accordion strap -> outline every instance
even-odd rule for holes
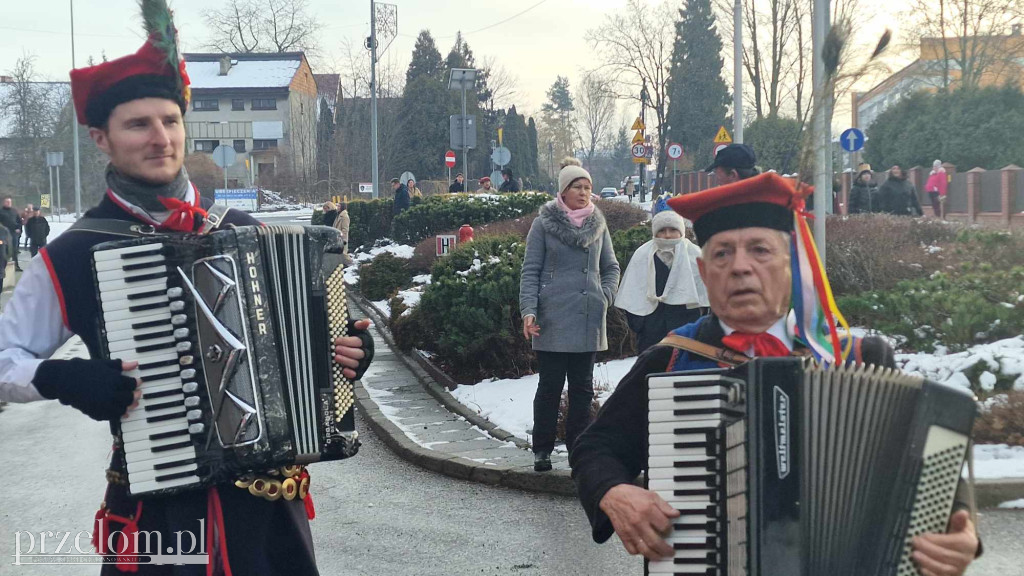
[[[732,350],[718,347],[689,338],[677,335],[671,334],[661,340],[658,344],[671,347],[693,353],[728,365],[733,367],[738,366],[750,360],[748,356]]]
[[[155,226],[134,221],[90,217],[86,216],[78,219],[66,232],[84,232],[131,237],[138,237],[156,234]]]

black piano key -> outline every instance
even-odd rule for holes
[[[154,411],[164,409],[177,407],[182,406],[183,402],[175,400],[177,401],[165,402],[157,404],[148,405],[144,407],[144,411]]]
[[[197,474],[197,471],[188,471],[158,476],[154,478],[156,482],[168,481],[181,478],[192,476]]]
[[[127,309],[131,312],[140,312],[150,310],[154,310],[169,307],[169,302],[160,302],[151,304],[131,306]]]
[[[192,442],[189,440],[185,441],[156,447],[154,447],[150,450],[155,453],[168,451],[180,448],[184,448],[192,446]]]
[[[132,324],[132,329],[142,329],[154,327],[166,326],[170,325],[170,319],[160,319],[162,320],[157,320],[138,323]]]
[[[176,349],[176,342],[168,342],[170,343],[154,344],[155,345],[142,346],[135,348],[136,353],[143,353],[157,351],[167,349]]]
[[[149,262],[145,263],[127,264],[121,267],[122,270],[126,272],[138,270],[143,270],[149,268],[155,268],[166,267],[167,263],[165,262]]]
[[[719,502],[719,491],[716,489],[691,489],[687,490],[674,490],[672,495],[679,496],[708,496],[710,501],[714,503]]]
[[[163,367],[170,366],[176,366],[180,363],[178,359],[171,359],[163,361],[153,362],[144,364],[140,364],[138,368],[140,370],[146,370]]]
[[[162,289],[157,290],[153,290],[151,291],[128,294],[126,298],[129,300],[136,300],[146,298],[157,297],[166,295],[166,290]]]
[[[146,423],[156,423],[160,422],[173,420],[186,417],[186,411],[183,411],[165,415],[159,416],[150,417],[146,419]]]
[[[690,543],[678,543],[680,542],[673,543],[673,548],[676,550],[705,550],[717,548],[717,537],[710,536],[705,538],[704,542]],[[714,554],[714,552],[707,552],[710,554]]]
[[[153,467],[154,470],[165,470],[173,468],[196,463],[196,458],[186,458],[186,459],[170,462],[155,464]]]
[[[143,399],[154,399],[178,395],[183,393],[180,388],[175,389],[158,392],[154,392],[144,393],[142,396]]]
[[[165,270],[161,272],[140,275],[124,278],[123,281],[128,284],[157,279],[168,277],[168,273],[165,266]]]
[[[705,394],[703,395],[681,396],[674,396],[673,400],[677,402],[709,401],[710,400],[721,400],[723,401],[727,399],[727,394]]]
[[[150,440],[158,440],[170,438],[178,436],[189,436],[188,428],[181,428],[183,429],[159,433],[155,434],[151,434],[149,437]]]
[[[148,375],[144,377],[140,378],[143,383],[162,380],[168,378],[172,377],[176,377],[180,375],[180,370],[175,369],[171,371],[157,374]],[[180,389],[174,393],[181,393]]]
[[[134,341],[141,341],[152,340],[170,336],[173,336],[174,332],[172,328],[167,330],[158,332],[154,332],[135,336],[133,338]]]
[[[156,255],[163,253],[164,249],[162,245],[159,245],[150,250],[141,251],[121,254],[120,257],[123,260],[129,260]]]

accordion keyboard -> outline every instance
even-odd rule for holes
[[[674,557],[668,560],[647,562],[647,574],[714,575],[724,574],[725,542],[721,535],[727,521],[725,513],[725,489],[720,472],[726,468],[726,418],[733,413],[730,382],[717,376],[697,376],[676,375],[649,378],[648,401],[649,419],[648,488],[680,512],[667,541],[675,550]]]
[[[132,480],[132,492],[137,494],[198,483],[196,453],[192,436],[204,432],[194,377],[193,359],[181,288],[168,283],[171,272],[167,264],[162,244],[149,244],[94,252],[94,258],[101,301],[102,321],[111,358],[128,362],[137,361],[139,366],[126,374],[141,379],[142,396],[137,406],[122,417],[121,426],[127,468]]]

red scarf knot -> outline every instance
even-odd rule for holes
[[[766,332],[755,334],[735,332],[722,338],[722,343],[728,348],[744,354],[753,347],[755,357],[781,357],[790,355],[790,350],[781,340]]]
[[[168,230],[189,233],[194,232],[197,227],[197,222],[202,222],[207,216],[207,212],[198,206],[178,199],[159,197],[158,200],[167,208],[172,211],[163,223],[157,227],[161,230]]]

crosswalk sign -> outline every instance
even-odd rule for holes
[[[641,131],[645,130],[645,126],[642,119],[639,117],[637,117],[631,128],[631,130],[637,130]]]
[[[720,126],[720,127],[715,137],[713,142],[716,144],[729,144],[733,142],[732,138],[724,126]]]
[[[40,194],[40,208],[50,208],[50,204],[51,198],[50,194]]]

